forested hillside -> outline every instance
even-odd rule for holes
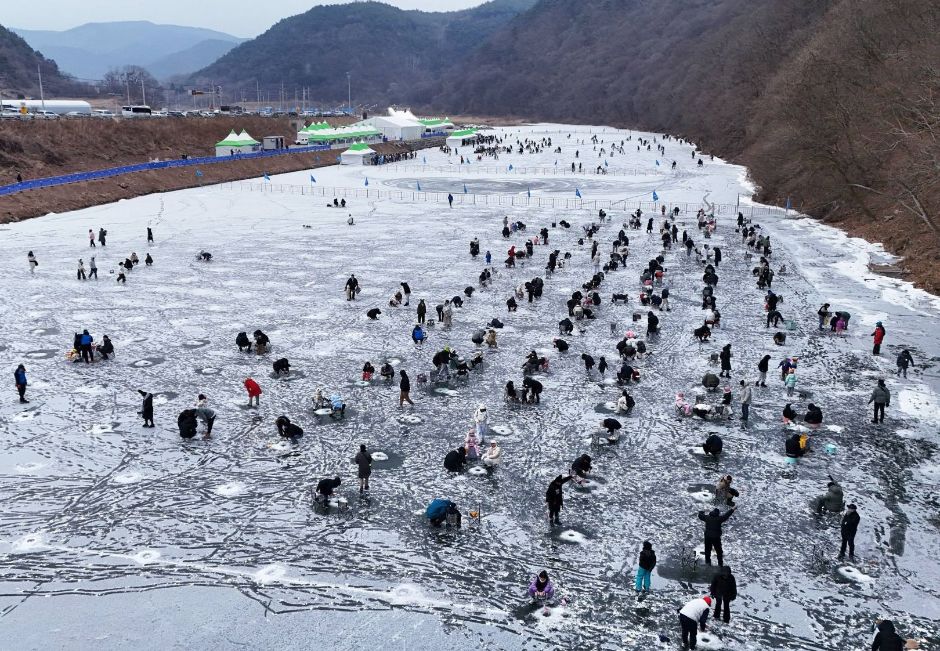
[[[453,113],[486,114],[633,126],[688,136],[706,149],[748,165],[764,199],[783,203],[788,195],[796,206],[818,217],[845,222],[851,230],[887,244],[894,251],[909,255],[918,266],[940,268],[940,41],[940,4],[934,0],[663,0],[654,3],[637,0],[543,0],[501,30],[441,80],[442,91],[421,88],[417,99]]]
[[[55,62],[45,58],[38,52],[34,50],[19,36],[0,25],[0,90],[7,93],[39,96],[38,69],[42,69],[44,90],[50,95],[67,96],[87,96],[92,90],[60,72]]]

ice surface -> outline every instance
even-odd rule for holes
[[[664,252],[673,304],[630,392],[638,400],[619,445],[591,448],[590,437],[621,393],[611,378],[585,374],[580,353],[616,360],[615,335],[632,327],[641,268],[662,249],[658,237],[631,230],[628,265],[605,278],[597,322],[581,322],[565,356],[550,348],[568,296],[590,277],[589,243],[576,242],[597,211],[513,206],[508,196],[574,200],[650,201],[654,188],[666,206],[692,204],[678,224],[702,245],[693,211],[705,203],[750,205],[745,170],[717,161],[693,168],[688,145],[664,143],[679,170],[654,167],[654,153],[634,149],[610,158],[612,168],[637,169],[636,175],[555,174],[554,160],[569,168],[575,148],[588,168],[598,156],[588,138],[625,140],[631,132],[544,124],[505,129],[510,138],[551,136],[564,153],[502,155],[499,162],[462,166],[438,150],[419,153],[443,173],[405,162],[375,169],[327,168],[316,171],[318,187],[350,189],[345,212],[311,195],[308,172],[274,176],[263,193],[238,184],[160,194],[9,225],[0,240],[5,358],[28,367],[30,405],[0,404],[0,479],[5,508],[0,518],[0,554],[5,634],[31,648],[273,648],[315,638],[324,648],[357,649],[382,641],[387,648],[640,648],[659,629],[678,637],[674,610],[706,587],[711,575],[702,565],[699,508],[707,508],[718,475],[733,474],[740,508],[725,526],[725,552],[741,586],[731,627],[720,627],[720,648],[736,649],[861,649],[874,616],[891,615],[908,631],[937,643],[940,541],[936,522],[940,302],[903,282],[868,272],[868,259],[883,259],[883,249],[794,215],[757,219],[774,241],[773,266],[789,268],[773,282],[786,318],[798,321],[784,348],[773,346],[731,211],[721,212],[715,239],[724,252],[717,295],[724,322],[707,345],[691,339],[700,320],[701,264],[678,250]],[[809,432],[812,452],[795,464],[785,464],[780,412],[787,399],[776,372],[755,393],[748,427],[675,417],[675,392],[694,398],[712,353],[732,342],[735,412],[740,379],[753,381],[761,354],[800,356],[798,411],[812,398],[826,414],[822,429]],[[499,437],[504,460],[490,479],[450,475],[441,467],[444,454],[463,442],[478,403],[489,405],[491,435]],[[857,553],[864,584],[837,571],[838,517],[814,517],[808,502],[823,490],[831,473],[862,513]],[[468,381],[418,383],[434,352],[448,344],[466,356],[477,350],[469,336],[495,316],[507,324]],[[564,527],[548,527],[543,496],[548,482],[585,451],[594,458],[593,487],[565,486]],[[540,406],[502,401],[505,381],[522,382],[521,358],[534,348],[551,358]],[[410,341],[418,298],[433,308],[470,285],[479,289],[455,311],[453,329],[435,323],[423,348]],[[528,578],[543,567],[573,603],[544,617],[520,614]],[[511,270],[502,265],[507,247],[525,238],[500,236],[503,216],[551,231],[549,244]],[[366,198],[365,174],[372,190],[428,188],[490,197],[477,206]],[[87,366],[65,361],[73,333],[84,328],[115,341],[116,359]],[[202,392],[219,414],[210,438],[179,439],[174,420]],[[457,530],[428,528],[423,509],[437,496],[484,515]],[[638,605],[627,576],[647,538],[660,556],[651,596]],[[360,381],[365,359],[409,370],[415,407],[398,407],[398,382]],[[154,267],[135,269],[120,287],[108,271],[133,250],[144,258],[146,225],[155,229]],[[825,301],[854,315],[844,338],[817,333],[815,311]],[[537,275],[546,278],[543,298],[508,315],[504,302],[516,285]],[[885,377],[894,395],[884,427],[872,426],[866,400],[878,377]],[[344,418],[317,417],[310,404],[316,387],[341,394],[348,406]],[[237,352],[235,334],[259,328],[271,335],[272,349],[262,356]],[[363,441],[374,455],[370,492],[359,497],[353,457]],[[336,475],[344,479],[332,509],[311,504],[317,480]],[[471,237],[494,255],[492,287],[476,287],[483,260],[467,254]],[[616,207],[596,238],[604,255],[628,213]],[[157,428],[141,429],[139,388],[154,392]],[[100,281],[74,281],[77,258],[97,254]],[[306,430],[297,442],[278,438],[273,420],[284,413]],[[881,359],[870,356],[870,333],[876,319],[885,321],[889,331]],[[702,455],[699,445],[712,430],[721,433],[726,447],[718,460]],[[250,374],[262,384],[261,408],[248,410],[242,382]],[[565,268],[544,277],[544,261],[554,247],[573,255]],[[916,363],[905,380],[892,373],[900,347],[909,347]],[[84,233],[102,226],[109,230],[108,247],[89,251]],[[410,307],[387,307],[402,280],[413,288]],[[364,290],[355,302],[344,301],[342,285],[355,272]],[[273,360],[290,358],[290,379],[271,378]],[[681,570],[682,548],[700,551],[696,569]],[[41,263],[32,277],[25,262],[31,249]],[[628,305],[608,304],[612,292],[630,294]],[[194,261],[199,248],[214,252],[210,265]],[[378,322],[365,319],[370,306],[383,309]],[[207,629],[206,611],[225,615]],[[510,161],[533,172],[505,172]],[[564,218],[572,229],[549,227]]]

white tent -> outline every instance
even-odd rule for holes
[[[371,158],[376,152],[364,143],[356,143],[340,154],[340,163],[343,165],[364,165],[371,164]]]
[[[233,129],[226,138],[216,143],[216,157],[224,157],[247,153],[251,153],[259,150],[260,146],[259,142],[255,140],[244,130],[238,135]]]
[[[381,132],[383,136],[389,140],[419,140],[425,131],[425,126],[415,119],[398,114],[393,115],[375,116],[362,121],[358,125],[369,125]]]
[[[454,131],[451,135],[447,137],[445,142],[447,147],[454,149],[464,146],[471,145],[476,142],[477,134],[475,129],[466,129],[464,130]]]

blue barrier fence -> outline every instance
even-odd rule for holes
[[[0,196],[9,195],[28,190],[69,184],[123,175],[137,172],[170,168],[217,164],[241,160],[267,158],[275,156],[323,151],[330,151],[330,145],[314,145],[316,146],[298,147],[285,150],[263,151],[232,156],[179,159],[144,163],[107,169],[76,173],[21,182],[10,185],[0,186]]]

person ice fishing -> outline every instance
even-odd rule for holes
[[[799,458],[805,455],[808,450],[808,446],[807,443],[808,439],[807,435],[796,432],[787,438],[785,442],[785,453],[788,458]]]
[[[546,500],[548,507],[549,522],[553,525],[561,525],[559,515],[563,505],[563,485],[574,478],[570,475],[566,476],[558,475],[550,483],[546,492]]]
[[[473,421],[475,425],[477,437],[482,444],[485,440],[485,438],[487,431],[488,417],[488,413],[485,405],[481,403],[478,407],[473,416]]]
[[[720,503],[724,503],[730,507],[734,507],[734,498],[739,497],[739,492],[731,486],[733,479],[731,475],[723,475],[716,484],[715,493],[716,500]]]
[[[448,527],[460,527],[462,518],[461,514],[457,507],[456,503],[446,499],[438,498],[432,501],[426,509],[425,515],[429,520],[431,525],[435,527],[439,527],[446,522]]]
[[[19,402],[23,404],[30,403],[25,397],[26,390],[28,384],[26,370],[24,364],[19,364],[14,372],[15,385],[19,396]]]
[[[708,595],[700,598],[696,598],[686,603],[679,611],[678,615],[681,631],[683,649],[696,649],[697,643],[697,633],[699,628],[703,633],[706,629],[706,624],[710,611],[712,600]]]
[[[711,433],[701,447],[707,455],[711,455],[717,457],[721,452],[723,448],[723,442],[721,437],[715,433]]]
[[[787,390],[787,397],[793,396],[797,382],[798,381],[795,369],[791,369],[784,380],[785,385]]]
[[[178,426],[181,438],[191,438],[195,437],[197,430],[197,422],[196,409],[186,409],[179,414],[178,419]]]
[[[741,407],[741,419],[745,424],[749,418],[749,412],[752,399],[752,390],[749,384],[743,380],[740,381],[741,391],[740,399]]]
[[[260,386],[253,378],[249,377],[243,383],[248,395],[248,408],[252,407],[253,403],[255,407],[260,407],[260,395],[263,393]]]
[[[721,370],[719,377],[723,376],[725,377],[730,378],[731,366],[731,359],[732,355],[731,350],[731,344],[729,343],[723,347],[719,355],[721,366]]]
[[[759,377],[754,386],[766,387],[766,381],[771,355],[766,355],[759,361],[758,366]]]
[[[410,286],[407,282],[403,281],[400,284],[402,293],[404,297],[404,301],[403,305],[407,307],[410,303],[411,290]]]
[[[618,399],[617,404],[617,412],[620,413],[629,415],[632,411],[636,404],[634,398],[625,390],[623,390],[621,395]]]
[[[704,522],[704,540],[705,548],[704,553],[706,565],[711,565],[711,558],[712,550],[714,549],[719,567],[723,565],[722,532],[722,524],[730,518],[734,513],[737,507],[733,506],[722,515],[717,507],[707,513],[703,510],[698,512],[698,518]]]
[[[447,471],[457,473],[462,472],[467,462],[466,457],[466,448],[462,446],[448,452],[444,459],[443,465]]]
[[[709,590],[715,604],[714,619],[717,620],[722,616],[723,609],[723,623],[730,623],[730,602],[736,599],[737,593],[736,581],[729,566],[723,566],[713,578]]]
[[[897,375],[907,378],[907,371],[909,366],[915,366],[914,361],[909,350],[904,348],[897,358]]]
[[[286,438],[296,439],[303,436],[303,429],[294,423],[285,415],[280,415],[275,421],[275,423],[279,436]]]
[[[142,427],[151,428],[155,427],[153,420],[154,411],[153,402],[153,394],[143,390],[138,390],[138,392],[142,397],[142,407],[139,413],[142,417],[144,422]]]
[[[840,513],[845,509],[844,494],[841,485],[830,476],[830,480],[827,484],[827,492],[814,500],[814,509],[817,514],[821,514],[825,511],[833,513]]]
[[[882,620],[880,619],[876,621],[876,632],[872,642],[871,651],[901,651],[904,649],[915,649],[919,648],[919,644],[914,640],[906,640],[897,634],[894,623],[890,620]]]
[[[216,412],[209,407],[206,402],[201,402],[194,411],[195,416],[199,418],[202,421],[206,428],[205,436],[206,438],[210,437],[216,417]]]
[[[492,474],[495,469],[501,462],[501,449],[495,440],[490,440],[490,444],[489,447],[485,448],[481,456],[482,461],[488,474]]]
[[[885,407],[889,405],[891,396],[889,389],[886,387],[884,379],[879,379],[877,385],[872,393],[868,404],[874,403],[874,414],[871,423],[879,424],[884,422],[884,417]]]
[[[417,323],[420,325],[425,323],[426,319],[426,315],[427,307],[424,299],[420,299],[418,304],[416,308],[417,316]]]
[[[841,541],[840,550],[837,559],[843,561],[847,547],[849,552],[849,558],[854,561],[855,538],[860,521],[860,517],[855,504],[848,504],[846,512],[843,516],[841,522]]]
[[[881,321],[877,321],[875,329],[871,335],[873,338],[873,355],[880,355],[881,345],[883,342],[886,332]]]
[[[347,280],[345,284],[345,292],[347,301],[355,300],[356,295],[359,290],[359,284],[354,274],[350,274],[352,275]]]
[[[362,493],[369,490],[369,480],[372,470],[371,466],[373,461],[371,454],[368,452],[365,444],[360,444],[360,448],[355,457],[354,460],[358,467],[359,491]]]
[[[644,541],[642,545],[642,549],[639,555],[638,564],[635,579],[635,588],[636,592],[649,592],[651,584],[651,574],[657,563],[657,558],[650,541]]]
[[[822,330],[825,328],[827,322],[831,315],[829,303],[824,303],[819,309],[817,313],[819,322],[819,329]]]
[[[528,588],[528,594],[530,598],[540,601],[546,601],[551,600],[554,596],[555,590],[546,570],[542,570],[539,574],[532,579]]]
[[[341,478],[337,476],[333,478],[325,478],[319,481],[315,490],[316,495],[315,498],[318,502],[323,503],[328,502],[329,498],[334,496],[334,491],[340,486],[342,482]]]
[[[402,407],[405,402],[413,406],[414,402],[410,398],[410,380],[405,370],[401,369],[399,372],[400,378],[400,387],[399,406]]]

